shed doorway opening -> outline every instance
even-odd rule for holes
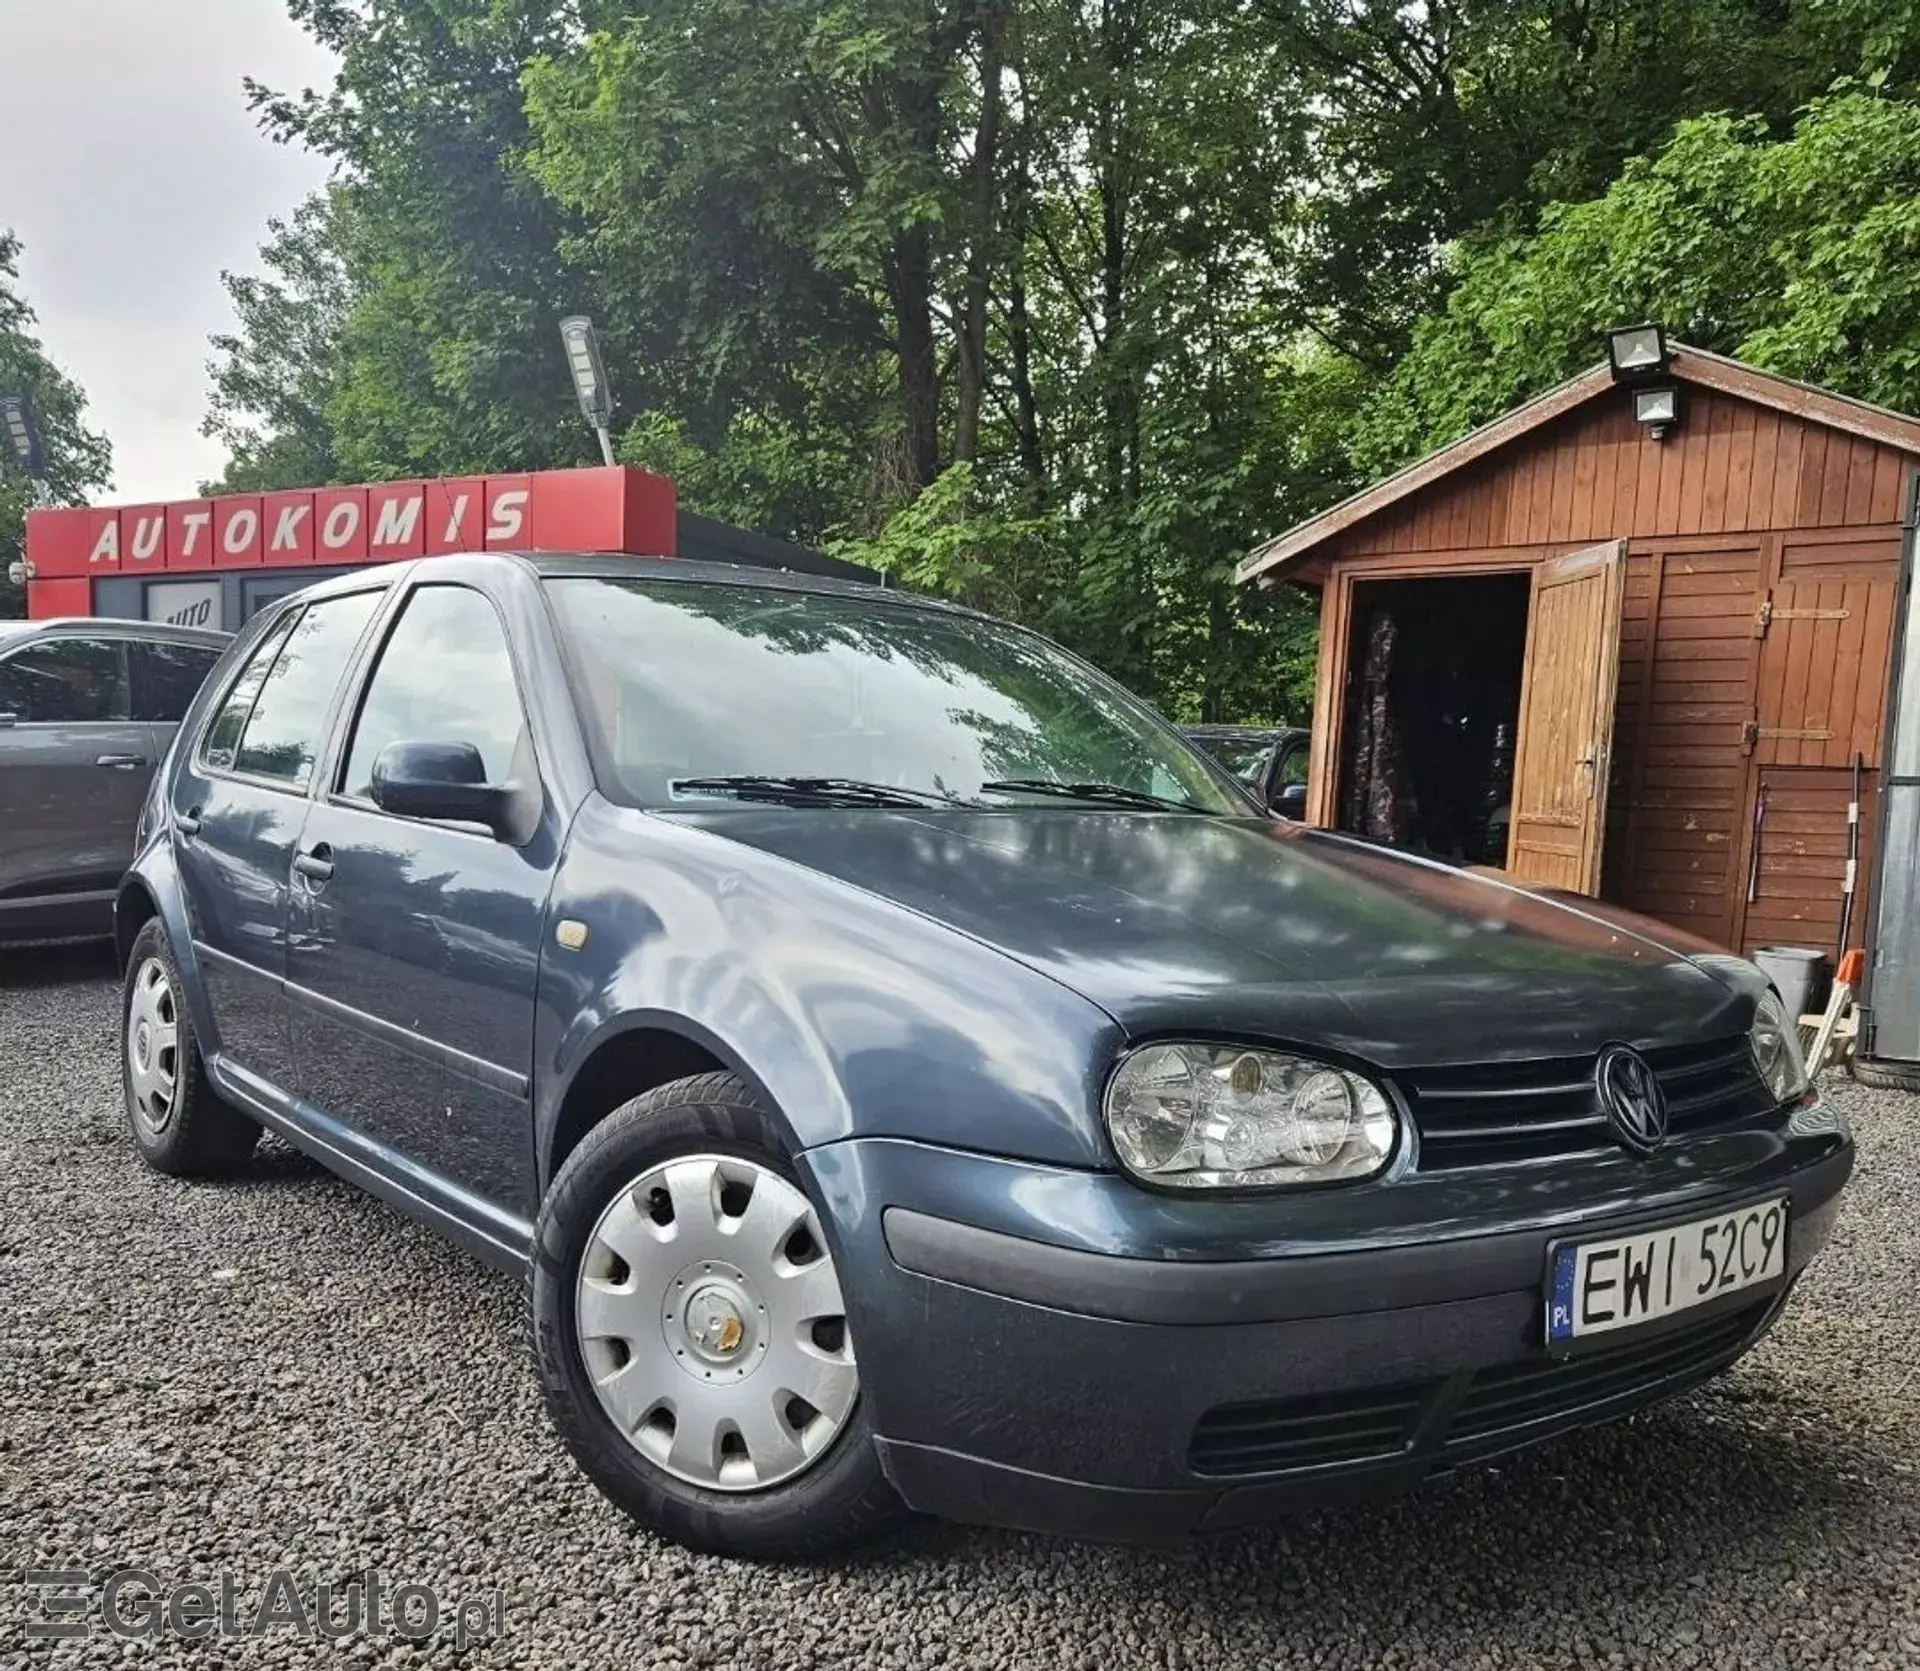
[[[1355,582],[1338,776],[1337,825],[1345,831],[1459,862],[1505,867],[1532,589],[1530,572]]]

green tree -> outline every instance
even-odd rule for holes
[[[209,492],[249,492],[337,480],[341,474],[329,408],[340,380],[344,336],[356,287],[346,268],[341,233],[344,199],[337,191],[312,196],[288,219],[269,222],[270,237],[260,252],[266,275],[221,275],[237,320],[237,329],[212,338],[216,359],[208,366],[214,392],[201,432],[224,443],[229,458],[221,479],[206,486]]]
[[[311,98],[257,97],[270,130],[333,159],[336,186],[276,234],[216,369],[215,431],[229,438],[237,481],[534,466],[588,457],[554,339],[559,314],[594,312],[620,399],[619,456],[672,475],[690,509],[840,549],[1055,633],[1182,718],[1298,716],[1312,677],[1312,612],[1291,589],[1251,595],[1231,584],[1238,555],[1383,467],[1593,357],[1599,327],[1656,311],[1692,336],[1867,391],[1902,389],[1909,85],[1920,29],[1907,0],[1057,0],[288,0],[293,15],[342,57],[336,86]],[[1881,89],[1799,110],[1845,74]]]
[[[1496,221],[1525,232],[1549,203],[1581,199],[1605,189],[1626,159],[1659,144],[1678,119],[1727,108],[1786,125],[1796,108],[1858,62],[1876,31],[1885,33],[1885,0],[1440,0],[1414,7],[1401,0],[1257,0],[1297,72],[1299,92],[1309,109],[1316,179],[1302,200],[1292,283],[1328,340],[1378,373],[1403,353],[1412,325],[1442,302],[1453,278],[1441,257],[1448,242]]]
[[[10,231],[0,230],[0,391],[24,393],[30,401],[45,453],[47,491],[52,504],[80,504],[111,480],[111,451],[108,440],[84,424],[85,398],[78,386],[50,360],[34,331],[35,315],[19,292],[19,241]],[[35,487],[15,466],[10,452],[0,452],[0,617],[23,614],[24,599],[20,589],[5,577],[8,567],[24,553],[24,516],[35,501]]]
[[[1548,210],[1535,237],[1499,236],[1466,244],[1456,254],[1457,281],[1445,309],[1417,327],[1412,348],[1369,399],[1354,432],[1359,459],[1378,470],[1437,445],[1596,360],[1603,329],[1627,319],[1656,318],[1688,342],[1890,406],[1920,410],[1920,105],[1854,91],[1816,102],[1787,137],[1774,139],[1759,118],[1705,117],[1682,123],[1658,155],[1631,161],[1603,196]]]
[[[327,364],[294,374],[292,386],[325,393],[318,410],[336,476],[353,480],[586,462],[592,446],[573,409],[556,328],[558,318],[594,301],[587,278],[559,259],[565,217],[522,166],[528,136],[519,81],[528,62],[578,29],[577,15],[540,0],[288,0],[291,16],[340,58],[333,87],[293,97],[249,83],[254,106],[272,138],[305,145],[332,160],[338,177],[325,210],[276,235],[267,264],[293,263],[287,294],[297,294],[314,263],[336,263],[346,304],[336,332],[318,318],[310,341],[335,343]],[[246,329],[240,363],[272,363],[281,349]],[[338,301],[317,295],[311,310],[322,315]],[[290,386],[284,370],[271,386]]]

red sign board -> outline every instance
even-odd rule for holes
[[[670,556],[676,553],[676,498],[672,482],[631,467],[604,467],[309,489],[123,507],[33,510],[27,514],[30,614],[74,613],[74,582],[101,575],[220,570],[239,567],[342,566],[464,551],[499,550],[599,552]]]

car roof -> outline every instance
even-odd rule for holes
[[[886,600],[938,608],[958,608],[945,602],[869,582],[756,565],[719,563],[675,558],[577,553],[511,553],[511,557],[543,578],[653,578],[704,584],[764,586],[768,588]]]
[[[495,551],[437,555],[377,566],[385,579],[420,572],[442,564],[500,563],[516,566],[541,579],[585,578],[670,580],[681,583],[721,585],[837,596],[1005,623],[970,608],[926,595],[868,582],[749,564],[731,564],[666,557],[645,557],[620,554]],[[363,568],[321,580],[294,596],[320,599],[367,585],[371,570]]]
[[[0,644],[38,636],[69,636],[83,632],[88,635],[134,638],[150,641],[203,645],[210,648],[223,648],[233,635],[216,629],[198,628],[119,617],[54,617],[19,621],[0,621]]]

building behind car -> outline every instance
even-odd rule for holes
[[[1241,563],[1242,581],[1299,583],[1319,592],[1321,633],[1306,821],[1502,867],[1521,881],[1601,896],[1731,947],[1870,945],[1864,1056],[1920,1065],[1920,646],[1911,588],[1920,421],[1682,345],[1664,345],[1647,371],[1619,380],[1605,362],[1267,542]],[[1504,748],[1512,815],[1498,854],[1473,851],[1473,833],[1501,777]]]
[[[266,606],[319,580],[378,562],[481,550],[554,551],[675,557],[869,581],[880,575],[809,548],[723,524],[679,508],[673,482],[631,467],[597,467],[241,494],[157,504],[36,510],[26,518],[28,616],[115,617],[236,631]]]

